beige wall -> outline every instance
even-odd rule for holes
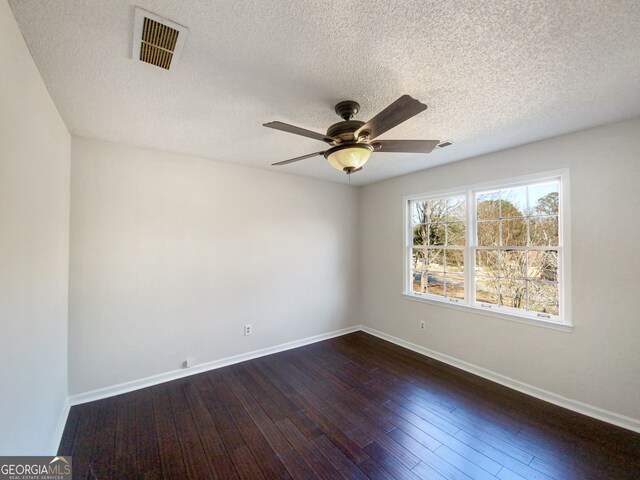
[[[57,450],[57,427],[67,396],[67,324],[70,137],[43,83],[6,1],[0,0],[0,386],[0,455],[52,454]]]
[[[636,119],[556,138],[423,171],[367,186],[361,190],[361,281],[362,323],[391,335],[564,397],[640,420],[640,296],[638,292],[640,219],[640,120]],[[561,168],[570,168],[571,190],[573,332],[567,333],[412,301],[401,296],[403,280],[403,196]],[[426,332],[418,332],[419,320],[427,320]]]
[[[358,203],[358,190],[352,187],[202,159],[72,137],[70,301],[70,392],[76,394],[178,369],[188,356],[202,363],[356,325]],[[243,324],[253,324],[253,335],[243,336]]]

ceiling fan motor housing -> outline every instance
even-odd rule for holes
[[[352,142],[357,140],[354,136],[354,132],[364,125],[364,122],[355,120],[349,120],[345,121],[339,122],[329,127],[327,131],[327,136],[335,139],[339,139],[341,143],[346,142]]]

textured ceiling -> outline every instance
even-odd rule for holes
[[[324,143],[261,127],[263,122],[279,120],[321,132],[339,119],[332,110],[335,102],[352,98],[363,106],[357,118],[365,121],[405,92],[428,104],[429,109],[379,138],[452,140],[455,145],[424,155],[375,153],[362,171],[351,178],[352,184],[362,185],[390,177],[580,129],[640,115],[640,0],[544,0],[479,1],[371,0],[367,2],[334,0],[254,1],[137,0],[137,5],[190,28],[189,35],[178,67],[169,72],[130,59],[134,6],[127,0],[10,0],[12,9],[50,93],[70,131],[78,135],[182,153],[346,183],[346,176],[330,167],[321,156],[283,167],[269,167],[270,163],[324,149]]]

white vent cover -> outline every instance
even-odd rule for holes
[[[135,11],[133,42],[132,59],[148,63],[168,70],[174,66],[182,52],[188,32],[187,28],[136,6]]]

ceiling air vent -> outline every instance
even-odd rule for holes
[[[182,51],[188,32],[187,28],[152,13],[136,7],[135,12],[133,47],[132,58],[169,70],[174,66]]]
[[[449,141],[445,141],[438,144],[439,149],[440,148],[444,148],[453,144]]]

